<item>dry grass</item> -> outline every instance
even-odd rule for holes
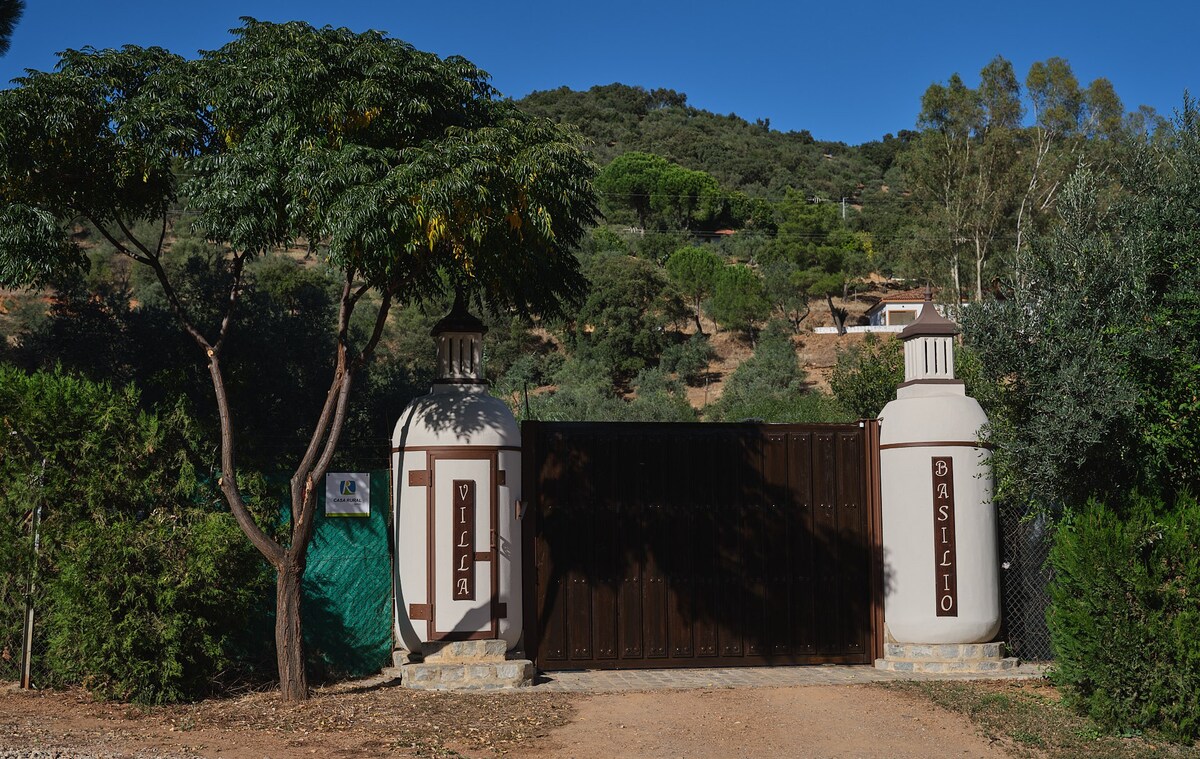
[[[941,707],[968,717],[988,739],[999,744],[1011,755],[1021,757],[1045,757],[1049,759],[1074,759],[1078,757],[1093,757],[1099,759],[1131,759],[1200,757],[1200,746],[1174,744],[1156,735],[1139,733],[1118,735],[1102,731],[1095,723],[1065,706],[1058,690],[1044,680],[1002,681],[937,681],[892,683],[880,686],[923,697]]]

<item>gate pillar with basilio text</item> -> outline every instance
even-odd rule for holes
[[[520,548],[521,448],[520,429],[506,404],[488,393],[482,365],[484,325],[467,311],[460,294],[452,310],[432,331],[438,342],[438,374],[430,393],[411,402],[401,414],[392,437],[394,571],[396,660],[406,685],[431,688],[480,687],[529,684],[533,665],[524,661],[506,661],[506,654],[519,646],[522,632],[522,593]]]
[[[1003,657],[1003,644],[995,640],[1001,628],[998,527],[988,449],[979,439],[987,418],[977,401],[966,395],[963,381],[954,378],[955,325],[937,312],[928,292],[920,317],[901,332],[905,355],[905,380],[880,415],[880,474],[883,534],[885,655],[876,666],[901,671],[986,671],[1014,667],[1017,661]]]

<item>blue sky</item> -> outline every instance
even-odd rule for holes
[[[1066,57],[1083,86],[1098,76],[1110,79],[1128,111],[1147,103],[1168,116],[1180,106],[1185,88],[1200,95],[1196,50],[1200,3],[1151,0],[1134,3],[1028,1],[968,2],[688,2],[487,2],[324,2],[259,0],[187,2],[127,0],[27,0],[26,12],[13,37],[11,51],[0,60],[0,81],[7,82],[27,68],[50,69],[59,49],[84,46],[159,45],[188,56],[225,44],[240,15],[275,21],[301,19],[316,24],[379,29],[440,55],[461,54],[491,73],[495,86],[512,97],[565,85],[577,89],[614,82],[685,91],[692,106],[753,120],[767,117],[774,129],[811,131],[817,138],[859,143],[914,126],[922,91],[958,71],[972,85],[980,69],[998,53],[1012,61],[1021,80],[1032,62],[1055,56]]]

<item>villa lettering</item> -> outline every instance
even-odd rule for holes
[[[476,506],[475,489],[475,480],[453,480],[453,528],[452,533],[454,540],[452,557],[453,563],[453,586],[452,599],[457,600],[475,600],[475,510]]]

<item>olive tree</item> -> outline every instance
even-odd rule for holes
[[[276,646],[282,695],[291,701],[307,697],[300,615],[301,580],[316,513],[317,489],[339,443],[353,381],[368,362],[383,332],[392,302],[421,300],[455,286],[483,305],[525,313],[551,313],[579,300],[584,283],[570,250],[597,214],[590,164],[574,135],[549,122],[527,116],[499,97],[484,73],[462,57],[440,58],[382,34],[244,19],[230,43],[190,61],[159,48],[65,51],[53,73],[31,73],[0,94],[0,285],[42,286],[87,263],[71,229],[85,220],[122,254],[153,271],[182,329],[190,336],[211,379],[220,432],[220,486],[239,527],[277,572]],[[291,519],[286,540],[276,540],[254,521],[238,484],[237,430],[227,394],[224,349],[240,321],[253,319],[239,308],[246,264],[301,241],[318,250],[341,274],[332,380],[290,481]],[[164,249],[181,217],[228,252],[212,264],[225,284],[220,304],[202,303],[163,266]],[[358,340],[350,322],[356,309],[368,312],[372,327]]]

